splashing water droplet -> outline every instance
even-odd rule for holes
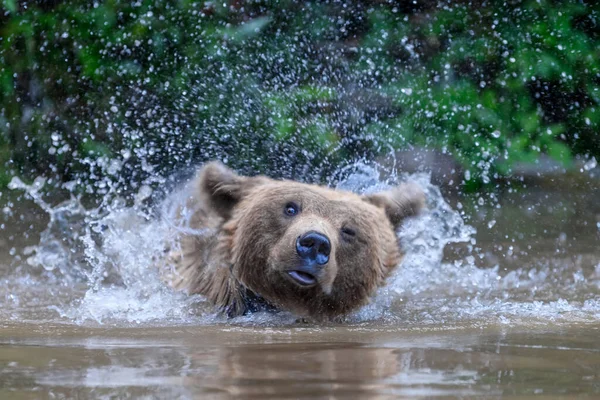
[[[589,161],[584,164],[584,169],[585,171],[589,171],[597,167],[597,162],[594,156]]]

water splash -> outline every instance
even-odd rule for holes
[[[16,178],[10,184],[11,189],[24,191],[49,215],[49,224],[42,233],[39,244],[25,250],[27,266],[31,269],[40,269],[54,276],[62,290],[72,290],[69,297],[53,304],[47,299],[40,304],[58,315],[61,322],[81,324],[146,324],[159,325],[231,323],[245,325],[283,325],[293,323],[296,319],[286,312],[275,315],[261,313],[237,318],[230,322],[218,314],[199,296],[187,296],[168,287],[156,262],[163,254],[165,246],[174,245],[176,233],[188,230],[185,215],[181,225],[174,225],[176,213],[190,195],[189,188],[184,187],[166,196],[145,186],[141,187],[129,203],[117,196],[107,197],[97,207],[85,208],[76,196],[55,206],[44,200],[42,193],[45,181],[40,178],[29,186]],[[551,265],[525,266],[516,270],[501,273],[499,266],[480,268],[474,263],[479,255],[475,239],[476,230],[465,223],[460,213],[450,206],[426,173],[400,177],[375,164],[357,162],[340,169],[328,180],[338,188],[363,193],[385,190],[403,180],[413,181],[423,188],[427,197],[427,209],[420,217],[408,219],[398,234],[406,254],[402,264],[369,305],[347,318],[350,323],[438,323],[467,320],[488,323],[517,323],[522,319],[584,321],[599,320],[600,310],[600,273],[586,274]],[[466,248],[466,256],[454,262],[444,261],[444,248],[457,242]],[[574,289],[588,295],[577,299],[567,294]],[[31,287],[33,277],[28,277],[26,286]],[[212,232],[193,232],[198,235]]]
[[[134,204],[128,206],[124,200],[117,197],[108,203],[102,202],[98,207],[84,208],[80,198],[74,197],[56,206],[52,206],[44,200],[41,193],[45,181],[39,179],[30,186],[15,177],[9,188],[24,190],[50,217],[47,228],[42,232],[39,245],[26,249],[28,265],[59,274],[66,282],[84,282],[88,286],[83,296],[77,297],[67,306],[51,306],[61,317],[80,323],[92,321],[98,324],[123,321],[131,323],[141,323],[151,321],[185,320],[192,309],[201,300],[196,296],[189,297],[173,291],[164,284],[155,260],[161,256],[166,242],[173,237],[172,227],[168,218],[157,218],[143,202],[151,197],[151,190],[143,185],[134,197]],[[185,194],[181,191],[172,195],[164,204],[183,198]]]
[[[399,233],[406,256],[398,269],[389,279],[387,285],[379,290],[373,301],[350,318],[353,322],[386,321],[390,323],[437,323],[467,320],[483,323],[518,323],[525,320],[529,323],[555,321],[597,322],[600,311],[599,273],[585,275],[579,268],[574,272],[561,260],[551,263],[524,266],[503,274],[498,265],[482,268],[476,265],[476,259],[481,258],[480,250],[476,245],[476,230],[465,223],[459,211],[453,209],[444,198],[438,186],[431,184],[429,174],[415,174],[401,178],[416,183],[422,187],[427,196],[427,209],[417,218],[411,218],[404,223]],[[387,189],[398,181],[398,177],[392,177],[385,182],[379,178],[386,175],[377,168],[361,164],[352,166],[353,171],[337,186],[344,189],[365,192]],[[466,248],[466,255],[457,261],[448,262],[443,259],[446,245],[460,243]],[[578,298],[572,293],[582,293],[584,298]]]

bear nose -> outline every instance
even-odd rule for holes
[[[297,253],[303,260],[320,265],[324,265],[328,262],[331,249],[331,244],[327,236],[314,231],[310,231],[297,238],[296,247]]]

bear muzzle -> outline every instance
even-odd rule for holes
[[[331,284],[326,283],[326,275],[324,270],[329,261],[331,250],[331,243],[328,237],[321,233],[314,231],[310,231],[298,236],[296,243],[296,252],[301,262],[292,269],[287,271],[288,276],[297,284],[303,287],[311,287],[320,283],[323,290],[328,294],[331,290]]]

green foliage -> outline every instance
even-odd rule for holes
[[[107,171],[90,170],[91,160],[99,158],[122,160],[121,180],[134,187],[153,174],[165,175],[208,158],[224,159],[237,168],[258,171],[276,171],[284,176],[318,180],[321,175],[347,157],[374,156],[383,149],[420,145],[437,148],[454,155],[470,173],[466,188],[476,188],[508,173],[516,162],[535,162],[543,152],[568,167],[576,154],[600,155],[600,7],[597,2],[536,0],[512,2],[394,2],[366,1],[339,3],[286,1],[274,2],[248,1],[211,2],[184,0],[85,1],[77,0],[31,3],[3,0],[0,10],[0,161],[5,165],[0,184],[10,170],[23,175],[54,174],[65,180],[88,180]]]

